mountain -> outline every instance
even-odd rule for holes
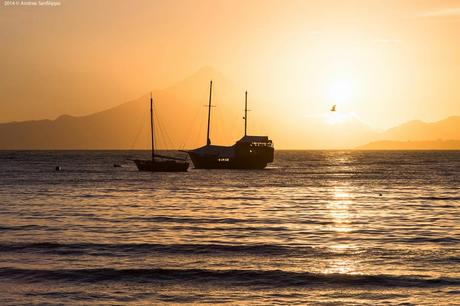
[[[460,117],[452,117],[433,123],[425,123],[421,121],[412,121],[380,133],[374,131],[351,114],[330,113],[327,108],[324,114],[316,115],[305,114],[305,104],[298,107],[287,107],[285,101],[272,101],[249,91],[249,123],[248,130],[250,135],[268,135],[274,142],[276,148],[291,149],[350,149],[358,147],[365,149],[406,147],[417,146],[416,144],[395,143],[383,141],[431,141],[441,139],[460,140]],[[155,122],[155,146],[160,149],[194,148],[206,143],[207,107],[209,92],[209,80],[213,80],[213,106],[211,120],[211,139],[214,144],[231,145],[243,135],[243,127],[244,89],[238,87],[219,72],[209,67],[204,67],[192,75],[167,88],[153,91]],[[150,147],[149,124],[149,92],[136,99],[106,110],[85,116],[63,115],[54,120],[42,120],[6,123],[0,124],[0,149],[145,149]],[[431,145],[419,144],[423,148],[438,144],[442,148],[452,146],[451,142],[446,143],[435,142]]]
[[[460,116],[452,116],[440,121],[429,123],[417,120],[411,121],[385,131],[376,137],[377,140],[357,147],[356,149],[365,150],[460,150]]]
[[[385,140],[379,141],[372,142],[362,146],[357,147],[356,149],[361,150],[460,150],[460,140],[445,140],[423,141],[394,141]]]
[[[205,144],[206,138],[207,110],[209,91],[209,80],[213,80],[213,104],[211,120],[211,135],[212,143],[226,145],[232,144],[243,135],[243,127],[244,89],[238,87],[219,72],[209,67],[204,67],[192,75],[167,88],[153,92],[155,121],[155,139],[156,147],[162,149],[194,148]],[[52,120],[25,121],[0,124],[0,149],[143,149],[150,148],[149,125],[149,92],[140,97],[107,110],[80,117],[64,115]],[[333,125],[327,123],[324,116],[305,117],[303,113],[285,107],[284,101],[270,101],[259,96],[255,93],[249,92],[249,122],[248,131],[250,135],[268,135],[274,141],[277,148],[341,149],[352,148],[366,141],[374,140],[375,132],[355,118]]]
[[[437,122],[428,123],[417,120],[408,122],[388,130],[383,133],[378,138],[382,140],[415,141],[419,141],[443,139],[460,139],[460,116],[453,116]]]
[[[122,104],[110,109],[86,116],[77,117],[66,115],[61,116],[54,120],[44,120],[4,123],[0,125],[0,149],[144,149],[150,147],[149,128],[149,92],[137,99]],[[208,67],[201,69],[191,76],[166,89],[154,91],[155,123],[156,141],[159,148],[170,148],[193,147],[204,144],[205,140],[206,109],[203,105],[207,104],[209,91],[209,80],[213,80],[214,84],[213,93],[213,103],[217,106],[213,111],[212,121],[219,119],[219,124],[215,126],[223,130],[230,130],[235,118],[242,119],[238,109],[243,107],[243,92],[236,89],[234,85],[218,72]],[[218,133],[217,128],[212,137],[216,142],[228,143],[231,137],[234,141],[241,134],[241,128],[236,130],[239,135],[228,133]],[[233,101],[239,101],[237,106]]]

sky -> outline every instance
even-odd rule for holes
[[[166,88],[205,66],[215,69],[262,101],[267,115],[281,108],[286,110],[285,117],[300,116],[307,120],[326,113],[335,103],[342,119],[355,118],[374,129],[383,130],[409,120],[436,121],[460,113],[460,1],[401,0],[323,1],[258,1],[184,0],[180,1],[140,0],[77,1],[61,0],[59,6],[0,6],[0,122],[55,118],[62,114],[85,115],[112,107],[143,95],[153,89]]]

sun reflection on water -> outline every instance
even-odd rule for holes
[[[348,181],[342,181],[338,184],[334,184],[330,189],[330,193],[329,200],[326,205],[327,214],[330,222],[329,230],[334,239],[330,240],[333,241],[328,247],[330,252],[336,254],[344,256],[334,256],[334,259],[329,260],[322,273],[331,274],[357,274],[357,263],[354,254],[359,251],[359,247],[355,244],[351,242],[355,228],[353,221],[356,217],[356,211],[353,207],[354,201],[353,185]],[[353,171],[350,165],[350,158],[348,154],[333,155],[335,156],[329,161],[337,167],[341,168],[340,175],[342,175]]]
[[[333,197],[332,201],[328,202],[327,207],[329,214],[331,220],[333,224],[330,229],[336,232],[348,232],[352,231],[351,223],[351,219],[352,215],[350,210],[352,203],[352,196],[348,193],[346,188],[342,187],[334,187]]]

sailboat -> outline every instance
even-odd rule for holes
[[[147,160],[133,159],[139,171],[162,172],[183,172],[187,171],[189,167],[189,163],[183,159],[157,154],[155,153],[154,138],[153,108],[153,99],[151,93],[150,100],[150,117],[151,151],[151,159]]]
[[[200,169],[262,169],[274,160],[274,146],[272,141],[266,136],[253,136],[247,135],[247,122],[248,118],[247,113],[247,91],[245,92],[244,127],[244,136],[232,146],[227,146],[211,145],[210,132],[212,89],[212,81],[210,81],[210,86],[208,108],[207,134],[206,145],[193,150],[183,151],[189,154],[195,168]]]

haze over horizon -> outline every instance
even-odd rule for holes
[[[385,140],[397,141],[396,143],[380,142],[372,144],[370,148],[393,149],[400,147],[432,149],[460,149],[460,116],[453,116],[434,123],[425,123],[421,121],[410,121],[382,132],[375,131],[354,116],[349,116],[339,110],[334,112],[327,110],[322,114],[307,116],[301,113],[290,114],[282,105],[274,105],[269,112],[264,112],[266,106],[263,99],[249,92],[248,135],[268,135],[274,142],[277,149],[351,149],[365,145],[370,142]],[[209,67],[204,67],[192,75],[164,89],[153,91],[155,121],[155,142],[158,149],[189,149],[201,146],[205,143],[207,115],[207,105],[209,90],[209,79],[213,80],[213,103],[210,135],[213,144],[231,145],[243,135],[243,125],[244,91],[219,72]],[[150,148],[149,123],[149,106],[150,92],[137,98],[107,109],[84,116],[76,116],[62,115],[54,120],[41,120],[17,122],[0,124],[0,149],[146,149]],[[449,142],[441,142],[437,140],[453,140]],[[412,141],[408,145],[400,142]]]
[[[460,72],[460,3],[456,1],[324,1],[320,3],[313,1],[182,1],[180,5],[166,1],[81,1],[77,2],[65,1],[58,7],[3,7],[0,11],[2,48],[0,54],[4,73],[0,75],[0,122],[53,119],[65,114],[80,116],[102,111],[142,96],[151,90],[164,90],[205,67],[211,67],[231,82],[236,89],[223,98],[216,83],[216,97],[235,104],[232,116],[240,121],[240,97],[246,88],[250,93],[250,102],[255,110],[250,114],[254,133],[259,134],[277,129],[277,135],[287,135],[297,128],[308,129],[309,121],[324,120],[331,126],[352,122],[360,122],[374,130],[382,131],[411,120],[435,122],[460,113],[460,91],[458,87]],[[178,114],[184,106],[176,103],[168,112]],[[338,114],[330,118],[329,108],[337,104]],[[195,92],[206,92],[208,79]],[[326,131],[315,139],[319,141],[327,135]],[[239,133],[224,128],[226,134]],[[350,124],[348,133],[353,133],[354,125]],[[206,96],[194,99],[206,102]]]
[[[235,90],[230,94],[234,99],[237,95],[241,95],[241,92],[247,90],[242,86],[235,86],[237,83],[230,79],[219,71],[208,65],[205,65],[190,75],[189,76],[185,76],[173,83],[167,84],[160,88],[152,88],[143,92],[138,93],[136,96],[130,98],[125,101],[118,101],[112,105],[109,105],[99,109],[95,109],[91,112],[78,114],[74,113],[60,113],[53,117],[47,117],[29,118],[0,122],[0,124],[17,122],[21,122],[41,120],[55,120],[62,116],[81,117],[88,116],[111,109],[132,101],[137,100],[148,95],[152,92],[164,91],[175,87],[182,82],[185,82],[196,75],[201,75],[202,80],[203,82],[201,87],[209,87],[209,81],[213,80],[215,75],[219,76],[221,80],[225,80],[226,86],[230,85],[232,90]],[[322,113],[304,114],[304,118],[317,119],[324,119],[324,122],[332,125],[357,120],[377,132],[392,128],[395,126],[390,126],[383,128],[374,128],[353,113],[344,113],[339,111],[335,114],[331,114],[329,109],[325,108]],[[396,125],[403,124],[412,121],[421,121],[425,123],[433,123],[453,116],[457,116],[457,114],[452,114],[445,117],[438,118],[431,121],[418,118],[409,118],[406,120],[396,123]],[[237,101],[233,101],[239,108],[241,103],[241,98]],[[258,102],[264,99],[259,96],[255,97]],[[209,80],[203,78],[203,74],[209,75]],[[203,96],[204,104],[208,98]],[[228,100],[228,97],[224,97],[223,100]],[[215,86],[219,85],[214,80]],[[226,89],[227,94],[229,94],[227,87]],[[329,115],[334,115],[334,119]]]

